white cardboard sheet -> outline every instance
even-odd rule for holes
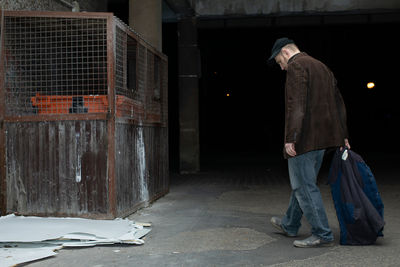
[[[0,217],[0,267],[13,265],[56,255],[55,251],[64,247],[85,247],[98,245],[123,244],[142,244],[145,242],[141,238],[151,230],[126,219],[104,220],[94,220],[78,218],[30,217],[11,215]]]
[[[26,246],[13,244],[13,247],[0,247],[0,266],[3,267],[14,266],[18,264],[32,261],[47,258],[56,255],[56,250],[61,249],[61,246],[51,245],[47,245],[42,247],[37,245],[34,245],[27,247]]]

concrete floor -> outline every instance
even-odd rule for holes
[[[170,193],[149,206],[128,217],[137,222],[152,222],[152,231],[146,236],[144,246],[104,246],[80,249],[62,249],[57,256],[29,264],[29,266],[204,266],[399,266],[398,254],[400,250],[400,192],[399,167],[395,165],[394,157],[386,154],[371,155],[371,164],[367,161],[374,173],[385,205],[385,238],[379,238],[376,244],[371,246],[339,246],[339,227],[330,194],[330,187],[325,184],[329,162],[324,164],[320,174],[320,186],[331,227],[335,235],[335,246],[327,248],[302,249],[293,247],[294,238],[288,238],[277,233],[269,222],[271,216],[284,214],[289,200],[290,191],[285,162],[281,160],[246,156],[234,160],[228,159],[223,161],[211,160],[214,164],[206,164],[205,170],[196,175],[184,175],[172,174]],[[299,238],[308,237],[310,229],[305,220]]]

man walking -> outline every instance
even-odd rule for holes
[[[287,71],[285,89],[285,120],[284,157],[288,159],[289,174],[292,192],[288,209],[283,218],[272,217],[271,222],[280,232],[290,237],[296,237],[301,224],[301,220],[303,213],[312,227],[311,236],[303,240],[297,240],[292,244],[297,247],[312,247],[333,245],[333,235],[329,226],[320,191],[316,183],[318,174],[326,148],[346,146],[350,148],[346,123],[346,109],[341,95],[336,85],[336,80],[333,74],[326,65],[303,52],[295,45],[294,41],[287,38],[280,38],[274,43],[269,63],[275,61],[283,70]]]

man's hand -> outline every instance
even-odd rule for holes
[[[294,143],[286,143],[285,146],[285,150],[288,155],[292,157],[296,156],[297,153],[296,152]]]
[[[345,145],[349,150],[351,148],[349,142],[347,138],[344,139]]]
[[[345,147],[347,147],[349,150],[351,147],[347,138],[344,139]],[[340,147],[340,151],[344,150],[343,149],[343,147]]]

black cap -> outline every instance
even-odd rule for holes
[[[272,63],[272,60],[278,55],[281,50],[285,45],[294,43],[294,41],[285,37],[284,37],[276,40],[271,50],[271,55],[269,59],[268,60],[269,63]]]

